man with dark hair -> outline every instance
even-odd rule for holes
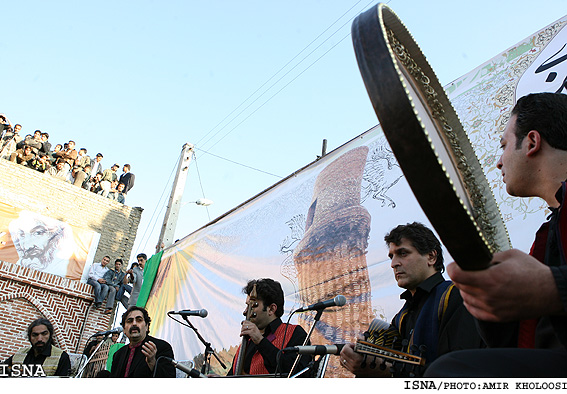
[[[32,376],[27,377],[42,376],[69,376],[71,366],[70,359],[67,353],[59,348],[53,345],[54,330],[50,321],[44,318],[40,318],[33,321],[29,326],[27,332],[28,337],[31,347],[26,347],[21,349],[1,364],[10,366],[10,376],[20,376],[25,377],[26,370],[21,368],[22,365],[35,366]]]
[[[103,278],[108,287],[108,296],[106,304],[106,310],[102,313],[107,314],[111,313],[114,308],[115,299],[121,302],[124,307],[128,309],[128,297],[125,296],[125,286],[127,282],[126,274],[121,269],[123,263],[122,259],[116,259],[114,269],[110,269],[104,274]]]
[[[48,169],[45,173],[56,178],[66,181],[67,177],[67,173],[65,170],[65,162],[61,159],[57,159],[55,165],[49,168]]]
[[[22,127],[20,124],[16,124],[13,129],[9,126],[8,128],[0,141],[0,157],[7,159],[10,159],[11,154],[17,149],[17,145],[22,141],[22,137],[19,133]]]
[[[151,320],[147,310],[141,307],[133,306],[128,309],[122,316],[121,325],[130,342],[127,346],[122,347],[114,353],[112,361],[111,372],[111,377],[123,378],[166,377],[175,378],[176,374],[175,369],[170,360],[163,359],[166,357],[174,360],[174,353],[170,344],[163,340],[150,336],[149,331]]]
[[[87,149],[85,148],[80,148],[78,152],[78,156],[75,160],[75,166],[79,166],[82,170],[83,169],[88,165],[90,166],[91,162],[91,158],[90,157],[87,153]]]
[[[297,354],[280,354],[278,366],[278,353],[282,348],[303,345],[307,335],[301,326],[282,323],[280,318],[284,312],[284,294],[279,282],[268,278],[251,280],[242,290],[247,295],[245,315],[250,307],[253,316],[248,320],[243,321],[240,336],[247,338],[246,349],[243,360],[242,374],[254,375],[271,374],[277,372],[288,373],[291,369]],[[309,357],[302,356],[294,371],[299,372],[309,364]],[[228,374],[233,376],[241,348],[239,347],[235,356],[232,367]],[[251,295],[254,287],[257,295],[255,300],[251,300]]]
[[[104,197],[108,197],[109,193],[113,187],[111,183],[115,182],[117,186],[118,180],[116,173],[119,167],[118,164],[113,164],[110,168],[103,171],[102,175],[101,182],[100,182],[102,190],[99,194],[100,194]]]
[[[63,160],[65,165],[65,169],[67,173],[70,172],[73,167],[78,155],[77,151],[75,149],[75,143],[72,139],[67,144],[66,148],[54,154],[56,157]]]
[[[105,274],[110,270],[107,266],[110,261],[110,256],[104,256],[100,263],[93,263],[89,270],[88,276],[87,283],[93,287],[94,297],[94,307],[99,308],[106,297],[109,291],[109,286],[104,278]]]
[[[123,193],[124,194],[126,195],[132,188],[134,186],[135,176],[134,174],[130,172],[130,164],[125,164],[123,167],[123,173],[120,177],[119,179],[119,183],[123,183],[125,186]]]
[[[415,222],[405,225],[399,225],[384,237],[389,250],[392,270],[399,287],[406,289],[400,296],[405,302],[401,310],[392,320],[390,329],[399,334],[403,347],[401,351],[423,357],[427,365],[440,355],[456,350],[482,347],[483,343],[477,332],[473,318],[464,307],[459,292],[450,281],[445,281],[441,274],[444,270],[442,249],[439,241],[432,231],[420,223]],[[393,373],[390,369],[372,368],[369,363],[365,365],[363,355],[354,352],[354,346],[350,344],[344,346],[341,352],[341,364],[350,371],[360,377],[400,377],[407,376],[408,372],[401,368],[404,364],[398,364]],[[426,348],[418,351],[412,349],[411,345]],[[418,376],[422,371],[414,371]]]
[[[91,166],[91,172],[89,175],[91,179],[93,178],[100,172],[102,176],[103,168],[101,162],[103,158],[103,157],[102,153],[97,153],[94,159],[92,159],[90,164]]]
[[[130,283],[132,283],[132,289],[130,293],[129,302],[128,306],[132,306],[136,305],[143,282],[143,272],[145,264],[147,260],[147,255],[143,253],[137,254],[137,262],[132,264],[131,269],[127,271]]]
[[[463,271],[454,262],[448,266],[448,273],[462,293],[465,306],[479,321],[479,326],[489,348],[478,351],[457,352],[441,359],[431,367],[431,376],[463,377],[567,377],[567,259],[567,213],[564,203],[567,185],[567,96],[559,93],[536,93],[520,98],[515,106],[501,139],[502,155],[496,166],[501,170],[508,194],[519,197],[540,197],[546,201],[551,212],[549,219],[537,232],[529,255],[515,249],[494,254],[492,263],[487,269],[478,271]]]
[[[35,157],[36,156],[33,152],[33,151],[32,147],[28,145],[24,145],[22,148],[18,149],[13,153],[12,153],[10,157],[10,161],[26,166],[28,166]]]
[[[33,169],[42,173],[45,173],[49,167],[49,164],[47,159],[47,155],[44,153],[40,152],[38,156],[37,156],[29,162],[29,167]]]
[[[42,152],[47,155],[51,150],[51,144],[48,140],[49,138],[49,134],[46,132],[42,132],[41,135],[42,147],[40,150],[40,152]]]

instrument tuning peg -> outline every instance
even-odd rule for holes
[[[365,355],[364,354],[363,359],[361,363],[361,368],[365,368],[366,366],[367,359],[367,355]]]
[[[397,349],[397,347],[398,337],[394,337],[392,341],[392,343],[391,348],[395,350]]]
[[[426,353],[427,349],[427,346],[425,345],[420,345],[419,347],[420,357],[424,357],[422,356]]]
[[[370,367],[371,369],[375,369],[377,365],[376,358],[377,357],[374,357],[372,362],[370,363]]]

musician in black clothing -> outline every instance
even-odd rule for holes
[[[124,334],[129,338],[129,345],[122,347],[114,353],[111,370],[111,377],[123,378],[168,377],[175,378],[176,375],[175,368],[166,358],[174,359],[174,353],[171,345],[167,342],[149,335],[149,328],[151,321],[147,311],[143,308],[135,306],[128,309],[122,316],[121,324],[124,330]]]
[[[406,289],[400,296],[406,303],[391,322],[390,328],[400,335],[401,351],[425,358],[426,366],[439,356],[455,350],[479,348],[484,346],[476,328],[474,320],[463,305],[459,290],[449,281],[445,281],[442,275],[444,268],[441,244],[432,231],[420,223],[415,222],[410,224],[398,226],[384,237],[388,246],[392,269],[399,287]],[[371,362],[364,363],[363,356],[355,352],[355,345],[349,344],[344,346],[341,352],[341,365],[359,377],[400,377],[409,375],[409,368],[402,363],[397,363],[393,372],[388,368],[373,367]],[[412,371],[418,376],[423,373],[423,369]],[[381,358],[376,364],[382,364]],[[412,345],[418,346],[412,350]]]
[[[246,349],[240,374],[256,375],[271,374],[275,373],[277,368],[278,372],[286,373],[290,371],[295,360],[297,354],[282,354],[278,361],[278,354],[281,348],[303,345],[308,333],[300,326],[283,323],[280,318],[284,311],[284,294],[279,282],[266,278],[265,279],[251,280],[243,290],[247,297],[247,305],[251,308],[252,316],[249,320],[243,320],[240,336],[249,339],[243,342]],[[299,372],[308,365],[310,358],[303,355],[293,372]],[[228,375],[239,374],[235,369],[242,345],[238,350]],[[251,300],[251,295],[255,285],[257,297]],[[243,315],[247,316],[248,306]]]

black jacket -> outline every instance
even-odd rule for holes
[[[175,367],[168,361],[162,357],[167,357],[174,359],[173,349],[169,343],[163,340],[149,336],[146,336],[142,343],[150,341],[155,344],[157,348],[155,373],[155,377],[168,377],[175,378],[176,374]],[[135,347],[135,351],[131,366],[127,377],[132,378],[137,378],[154,377],[154,372],[149,369],[144,356],[141,351],[142,346]],[[126,370],[130,349],[127,344],[114,353],[111,370],[111,377],[123,378]]]

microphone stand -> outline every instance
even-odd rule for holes
[[[189,320],[187,316],[184,315],[183,318],[187,323],[190,328],[194,331],[200,341],[205,345],[205,349],[204,354],[205,360],[203,365],[201,369],[201,373],[205,375],[209,372],[210,368],[210,355],[214,355],[217,360],[220,364],[223,369],[226,369],[226,366],[221,360],[213,349],[210,343],[203,338],[198,331],[192,324]]]
[[[310,339],[311,334],[314,330],[316,324],[320,319],[322,315],[324,309],[319,309],[321,310],[318,310],[316,315],[314,319],[314,323],[310,329],[305,340],[302,346],[306,346]],[[299,375],[306,371],[305,370],[305,369],[301,371],[297,374],[293,376],[292,375],[292,374],[296,367],[302,355],[298,354],[292,367],[288,375],[288,378],[294,378]]]
[[[80,378],[84,370],[90,361],[94,356],[100,347],[106,340],[110,334],[111,333],[107,333],[104,337],[99,343],[95,349],[88,358],[87,360],[81,368],[74,377],[76,378]]]

